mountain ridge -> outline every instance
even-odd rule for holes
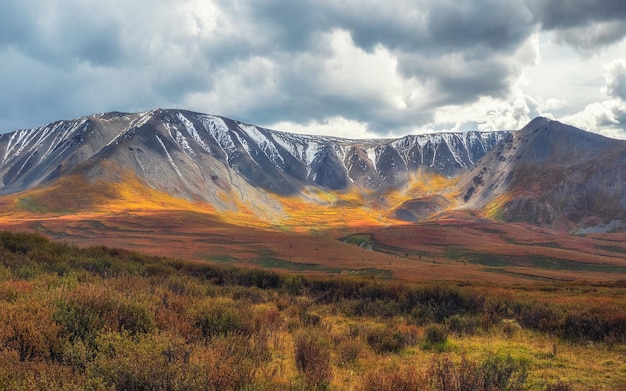
[[[222,117],[181,110],[158,109],[140,113],[104,113],[67,121],[59,121],[33,129],[21,130],[0,136],[0,174],[2,178],[0,194],[9,194],[23,191],[50,182],[79,168],[89,178],[106,176],[99,163],[112,158],[139,175],[149,186],[183,198],[208,202],[220,208],[230,208],[223,198],[235,190],[241,198],[263,199],[263,191],[287,197],[310,187],[333,191],[348,191],[352,189],[368,193],[405,185],[412,173],[421,168],[435,175],[455,176],[471,167],[485,152],[497,144],[507,132],[444,133],[406,136],[396,139],[353,140],[335,137],[303,135],[271,130]]]
[[[566,229],[597,226],[620,227],[626,218],[626,141],[610,139],[539,116],[518,131],[470,132],[447,132],[379,139],[355,139],[297,134],[267,129],[219,116],[180,110],[156,109],[140,113],[103,113],[0,135],[0,195],[20,200],[28,199],[27,205],[46,204],[45,210],[77,210],[99,206],[103,193],[136,206],[135,196],[158,209],[157,199],[167,199],[166,205],[201,203],[216,213],[241,213],[272,224],[283,221],[311,221],[306,211],[324,214],[340,213],[338,205],[350,205],[349,211],[379,224],[393,224],[400,221],[418,222],[451,210],[468,210],[489,218]],[[55,201],[61,183],[82,189],[80,195],[64,190],[64,199]],[[336,220],[351,219],[337,214]],[[88,202],[89,196],[100,201]]]

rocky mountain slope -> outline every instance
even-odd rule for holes
[[[310,205],[322,206],[316,212],[325,215],[324,205],[337,205],[348,202],[352,211],[362,210],[377,211],[369,218],[419,221],[450,209],[471,209],[482,215],[510,222],[523,222],[563,229],[582,228],[584,232],[620,228],[626,220],[626,141],[613,140],[544,118],[536,118],[519,131],[441,133],[408,136],[397,139],[352,140],[332,137],[293,134],[266,129],[217,116],[178,110],[158,110],[135,114],[105,113],[0,135],[0,195],[10,196],[34,210],[51,208],[28,204],[34,193],[41,199],[68,199],[58,209],[77,210],[84,209],[118,196],[124,190],[126,199],[135,197],[134,186],[157,191],[142,197],[153,198],[160,195],[209,205],[216,211],[251,212],[262,219],[276,221],[292,218],[283,208],[295,198],[302,202],[290,205],[290,213],[310,217]]]
[[[611,139],[545,118],[536,118],[523,128],[513,134],[484,156],[476,166],[461,176],[459,180],[464,208],[486,210],[494,217],[513,222],[526,222],[569,229],[575,226],[591,227],[586,230],[607,230],[620,226],[622,221],[626,221],[626,141]]]
[[[49,183],[70,174],[80,174],[88,180],[122,181],[125,175],[132,175],[150,187],[177,197],[207,202],[220,209],[233,207],[233,201],[251,205],[259,211],[280,207],[272,199],[272,195],[287,196],[299,194],[306,188],[339,191],[356,190],[373,193],[404,185],[412,173],[419,169],[435,174],[454,177],[474,166],[482,156],[507,136],[508,132],[483,132],[447,133],[408,136],[398,139],[370,140],[351,140],[331,137],[300,135],[270,130],[221,117],[179,110],[158,110],[136,114],[109,113],[53,123],[34,129],[22,130],[0,136],[0,194],[16,193]]]

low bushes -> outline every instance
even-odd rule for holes
[[[425,328],[424,335],[424,348],[434,348],[440,350],[446,342],[448,337],[449,332],[446,326],[438,324],[431,324]]]
[[[431,361],[427,370],[420,372],[413,367],[407,366],[400,367],[396,366],[378,368],[366,375],[363,382],[362,390],[373,391],[390,391],[394,390],[409,391],[427,390],[438,391],[515,391],[524,390],[527,374],[526,366],[508,356],[502,357],[497,355],[482,362],[474,362],[462,357],[460,362],[453,362],[448,355],[439,357],[435,356]]]
[[[211,300],[197,310],[195,325],[201,330],[203,337],[209,339],[216,336],[225,336],[233,334],[238,335],[251,335],[254,330],[254,324],[250,309],[245,307],[238,307],[233,301],[225,300]]]
[[[492,333],[496,343],[517,343],[528,338],[568,339],[570,349],[596,349],[587,341],[602,342],[603,355],[621,349],[626,337],[626,315],[617,289],[609,305],[575,303],[565,300],[552,300],[553,291],[548,291],[544,300],[531,300],[543,291],[524,290],[524,299],[489,294],[485,287],[407,284],[369,280],[292,276],[168,260],[100,247],[82,250],[27,236],[0,233],[0,389],[137,390],[216,390],[339,389],[347,383],[364,390],[522,390],[528,373],[520,360],[499,354],[473,361],[462,357],[465,336]],[[550,383],[550,379],[537,379],[537,368],[531,363],[535,378],[529,384],[555,390],[571,390],[569,383]],[[536,360],[560,360],[570,353],[565,350],[558,355],[541,352]],[[474,357],[485,357],[486,352],[469,350]],[[535,356],[523,352],[519,355],[534,361]]]
[[[302,373],[306,381],[306,384],[312,388],[319,389],[324,389],[328,387],[332,378],[332,370],[330,360],[330,352],[328,344],[317,335],[304,332],[302,332],[295,336],[294,347],[294,351],[296,366],[298,370]]]
[[[481,320],[477,316],[465,315],[458,315],[458,314],[450,317],[446,320],[446,324],[450,332],[460,336],[474,335],[481,327]]]
[[[379,327],[371,330],[367,333],[366,340],[370,347],[378,354],[391,353],[398,353],[405,346],[403,334],[391,327]]]
[[[61,328],[52,320],[53,308],[43,303],[21,300],[10,304],[0,303],[0,312],[2,316],[2,322],[0,326],[0,348],[16,352],[19,361],[57,360],[61,352]]]

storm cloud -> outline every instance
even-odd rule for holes
[[[414,0],[384,1],[278,0],[203,1],[199,0],[129,0],[125,1],[77,0],[25,0],[0,6],[0,133],[40,125],[51,121],[107,111],[140,111],[158,107],[183,108],[225,116],[270,127],[278,124],[314,133],[319,125],[334,122],[353,127],[353,137],[398,135],[413,132],[463,127],[462,122],[483,128],[491,126],[517,127],[534,114],[555,115],[553,101],[570,96],[570,91],[551,92],[554,96],[531,97],[523,90],[527,72],[542,65],[541,43],[546,40],[575,51],[572,62],[610,52],[624,43],[626,32],[626,5],[623,1],[509,0]],[[624,99],[624,72],[615,54],[607,71],[600,66],[589,75],[590,83],[608,72],[614,77],[603,87],[611,99]],[[596,101],[555,112],[557,116],[575,118]],[[623,127],[618,115],[609,125]],[[606,125],[603,121],[591,123],[599,129]]]

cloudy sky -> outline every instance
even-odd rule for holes
[[[357,137],[393,136],[430,131],[484,129],[517,129],[539,114],[613,137],[626,138],[626,0],[617,0],[115,0],[0,0],[0,133],[105,111],[137,112],[157,108],[180,108],[220,115],[280,130]]]

